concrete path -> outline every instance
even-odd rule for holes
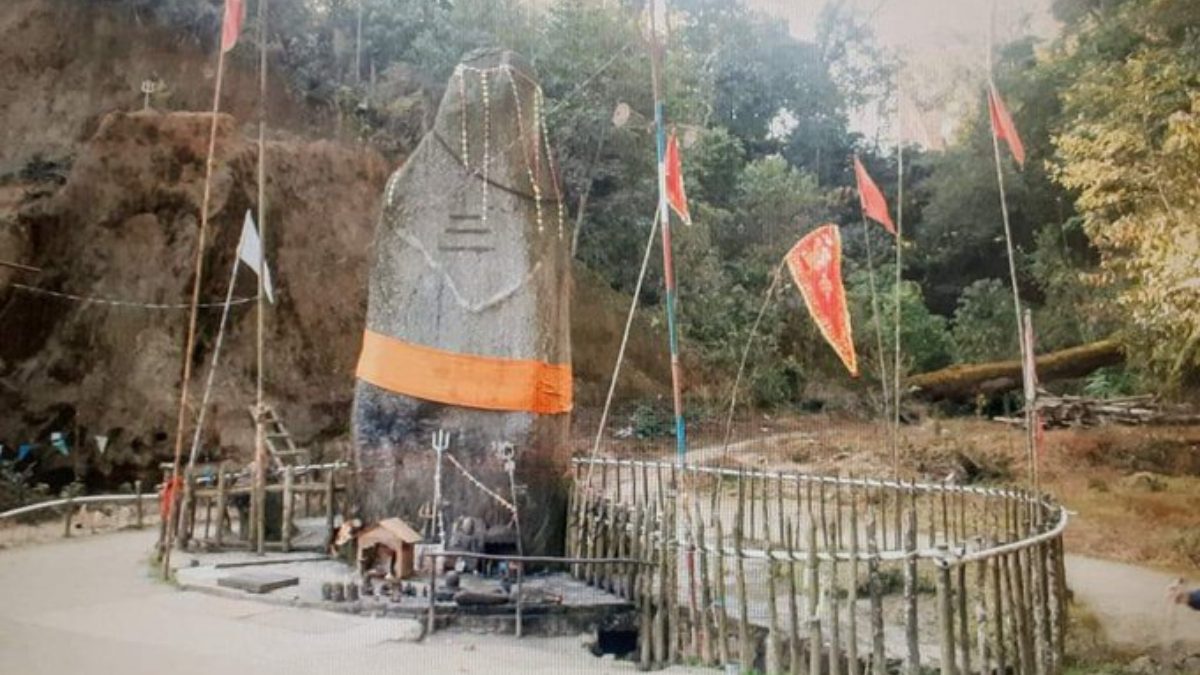
[[[635,673],[635,664],[597,659],[585,652],[577,638],[523,639],[445,632],[419,643],[403,640],[412,633],[413,623],[289,608],[182,592],[154,579],[146,557],[154,542],[154,532],[128,532],[75,539],[0,552],[0,673],[85,675],[91,673],[134,675],[241,673],[302,675],[308,673],[468,673]],[[679,668],[668,672],[699,672]]]
[[[1077,601],[1094,612],[1104,628],[1108,641],[1115,646],[1141,652],[1154,648],[1171,648],[1183,645],[1189,649],[1200,649],[1200,612],[1168,603],[1166,597],[1166,589],[1176,577],[1142,567],[1069,554],[1066,559],[1068,581]],[[1200,580],[1192,578],[1190,588],[1200,587]]]

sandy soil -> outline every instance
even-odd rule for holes
[[[181,592],[153,579],[145,558],[155,534],[145,531],[81,538],[0,553],[0,673],[41,673],[204,674],[217,673],[396,673],[633,673],[635,664],[592,658],[575,638],[513,640],[505,637],[444,632],[420,643],[401,641],[411,627],[399,620],[377,619],[279,607]],[[674,667],[667,672],[700,672]]]

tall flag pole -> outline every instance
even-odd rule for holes
[[[658,215],[660,219],[665,289],[665,300],[668,325],[676,435],[677,463],[682,467],[685,461],[686,447],[686,435],[682,396],[682,369],[679,355],[678,332],[675,306],[677,290],[674,272],[671,241],[670,208],[668,197],[666,162],[667,148],[662,89],[662,64],[664,48],[659,44],[655,15],[657,2],[650,0],[650,18],[652,59],[651,64],[655,111],[658,182]]]
[[[267,230],[265,184],[266,180],[266,153],[265,138],[267,107],[267,34],[268,0],[259,0],[258,9],[259,77],[257,199],[259,245],[258,256],[260,273],[258,277],[256,305],[256,387],[255,410],[255,499],[260,516],[252,522],[259,523],[265,522],[261,515],[265,510],[266,468],[264,386],[264,335],[265,321],[264,298],[267,294],[268,275],[265,260]],[[264,528],[255,525],[255,550],[260,555],[264,554],[265,540]]]
[[[1005,107],[993,80],[993,45],[995,25],[996,4],[993,0],[991,21],[989,25],[987,45],[987,61],[989,118],[999,192],[1014,310],[1016,320],[1015,324],[1023,369],[1028,366],[1027,348],[1023,327],[1024,322],[1015,264],[1014,250],[999,141],[1005,139],[1017,163],[1023,167],[1025,157],[1024,148],[1011,117]],[[1036,485],[1036,470],[1032,434],[1027,434],[1027,461],[1031,486]],[[1026,430],[1033,430],[1033,401],[1025,401]]]
[[[876,221],[891,233],[895,234],[895,227],[891,220],[884,197],[856,155],[853,160],[860,200],[864,239],[867,261],[868,284],[870,293],[872,318],[876,340],[876,359],[879,369],[879,378],[882,394],[884,428],[890,432],[890,428],[889,379],[882,335],[870,229],[868,225],[868,218]],[[889,434],[889,445],[892,445],[891,439]]]
[[[900,404],[902,396],[901,385],[901,364],[902,272],[904,181],[904,157],[903,108],[900,95],[900,82],[897,78],[897,116],[898,128],[897,151],[897,211],[895,241],[894,317],[893,410],[892,460],[893,464],[893,478],[899,480],[899,466]]]
[[[671,239],[671,209],[668,196],[667,167],[668,151],[664,108],[665,104],[662,79],[665,47],[660,44],[656,19],[657,1],[649,0],[650,26],[651,69],[655,117],[658,182],[658,215],[660,219],[666,309],[668,326],[676,436],[676,460],[681,480],[685,466],[687,446],[682,394],[682,371],[679,348],[675,305],[677,290],[674,272]],[[690,607],[694,616],[696,607],[694,560],[680,547],[681,561],[689,572]],[[676,499],[680,500],[685,518],[689,517],[686,503],[683,499],[682,479],[676,486]],[[685,520],[677,518],[677,537],[685,532]]]
[[[161,572],[164,579],[170,577],[170,553],[178,528],[176,514],[179,492],[181,462],[186,422],[189,408],[188,404],[192,365],[192,355],[195,349],[199,299],[203,276],[203,264],[209,220],[209,207],[211,199],[211,187],[226,53],[236,45],[244,14],[243,0],[226,0],[214,90],[208,148],[206,157],[204,186],[200,211],[200,221],[197,237],[194,276],[187,334],[184,352],[171,479],[163,492],[171,498],[163,500],[167,522],[161,558]]]

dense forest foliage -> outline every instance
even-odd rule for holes
[[[1095,393],[1114,393],[1150,383],[1184,389],[1200,361],[1200,219],[1200,4],[1190,0],[1057,0],[1053,8],[1062,30],[1049,44],[1027,39],[996,47],[995,77],[1029,150],[1023,171],[1004,157],[1021,292],[1034,308],[1041,351],[1117,335],[1130,346],[1128,370],[1098,372],[1085,384]],[[677,230],[677,255],[685,349],[715,367],[733,367],[783,252],[808,230],[830,220],[842,225],[856,336],[866,369],[863,392],[876,373],[866,248],[869,239],[883,317],[893,315],[893,239],[877,225],[863,226],[850,162],[858,153],[896,208],[897,170],[895,142],[852,133],[849,120],[867,107],[895,116],[895,81],[905,69],[898,56],[879,48],[868,21],[832,2],[823,10],[814,42],[798,40],[782,23],[733,0],[673,0],[668,20],[667,115],[684,140],[685,174],[695,225]],[[271,47],[300,94],[340,111],[355,134],[390,153],[413,147],[430,120],[445,81],[464,52],[495,44],[518,50],[534,63],[542,80],[575,233],[575,256],[619,290],[632,291],[655,205],[651,88],[643,9],[640,1],[555,0],[532,5],[518,0],[311,0],[271,3]],[[982,79],[969,83],[979,102],[943,151],[906,147],[902,342],[909,371],[1015,355],[1017,348],[985,87]],[[838,375],[838,366],[803,315],[798,297],[787,288],[766,312],[751,369],[754,398],[762,405],[801,404],[808,386]],[[201,41],[216,35],[220,4],[162,0],[112,0],[171,22]],[[641,299],[652,309],[659,302],[661,278],[655,269]],[[611,117],[620,102],[633,110],[632,123],[615,129]],[[250,43],[233,57],[254,58]]]

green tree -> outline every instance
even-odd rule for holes
[[[1065,116],[1073,120],[1056,138],[1058,167],[1056,177],[1064,187],[1077,192],[1076,207],[1082,216],[1084,229],[1100,255],[1100,273],[1091,281],[1116,290],[1116,305],[1126,318],[1127,338],[1140,346],[1130,354],[1176,381],[1200,364],[1200,273],[1195,254],[1200,248],[1200,222],[1193,208],[1200,198],[1200,52],[1200,4],[1186,0],[1122,1],[1099,3],[1062,3],[1060,9],[1075,18],[1058,59],[1079,74],[1075,82],[1062,93]]]
[[[963,289],[954,316],[952,330],[953,340],[959,362],[981,362],[1019,358],[1019,348],[1017,326],[1009,282],[993,279],[980,279]]]

